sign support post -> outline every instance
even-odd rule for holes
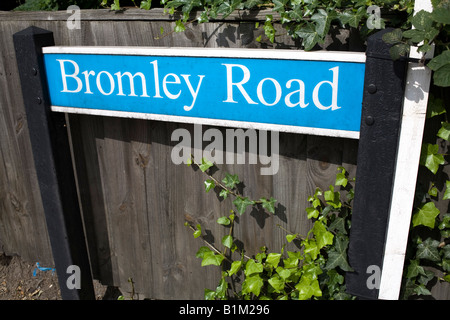
[[[36,27],[31,27],[17,33],[13,37],[22,90],[34,159],[47,225],[50,240],[62,298],[66,300],[95,299],[87,249],[78,199],[67,131],[64,113],[51,112],[48,96],[48,91],[43,62],[42,47],[54,45],[53,33]]]
[[[426,117],[427,107],[431,76],[431,69],[418,62],[409,62],[406,78],[406,86],[403,107],[402,123],[399,140],[399,148],[397,158],[397,169],[395,173],[391,206],[387,228],[386,243],[380,284],[379,299],[394,300],[398,299],[400,292],[403,269],[410,225],[421,150]],[[430,0],[416,0],[414,12],[422,10],[431,11],[432,7]],[[416,48],[411,47],[410,58],[421,60],[422,54],[417,52]],[[426,58],[432,58],[434,47],[426,54]]]
[[[346,286],[348,292],[361,298],[378,299],[378,289],[367,285],[369,276],[368,271],[374,268],[381,270],[384,252],[387,222],[389,218],[394,173],[395,171],[404,92],[404,78],[406,70],[406,60],[393,61],[389,53],[390,46],[382,40],[382,35],[392,30],[386,29],[369,37],[366,54],[366,63],[359,147],[358,151],[355,194],[352,217],[352,227],[350,231],[350,240],[348,252],[350,265],[355,270],[346,274]]]

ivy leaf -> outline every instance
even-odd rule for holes
[[[228,282],[224,279],[226,278],[222,278],[219,284],[216,289],[215,294],[216,292],[216,297],[217,297],[223,300],[224,299],[225,299],[228,286]]]
[[[238,176],[239,175],[232,175],[228,173],[226,173],[226,175],[224,179],[222,181],[226,187],[230,189],[234,189],[236,186],[236,185],[240,183]]]
[[[433,23],[433,21],[431,17],[431,13],[424,10],[421,10],[415,14],[411,20],[412,23],[415,28],[421,30],[427,30],[431,28]]]
[[[221,192],[220,190],[219,197],[220,195],[223,199],[227,199],[228,195],[229,195],[229,191],[226,189],[221,189]]]
[[[334,208],[336,209],[341,207],[342,205],[340,199],[340,193],[336,191],[335,193],[334,188],[331,184],[330,186],[330,190],[325,191],[324,196],[325,201]]]
[[[307,51],[311,50],[320,40],[320,36],[316,30],[315,25],[311,23],[307,23],[306,26],[300,28],[299,30],[295,31],[296,34],[303,39],[303,42],[304,50]]]
[[[438,153],[440,147],[436,144],[424,143],[422,146],[420,158],[420,164],[426,166],[429,170],[435,174],[438,170],[440,165],[444,164],[445,162],[443,155]]]
[[[177,32],[184,32],[185,30],[185,26],[181,20],[177,20],[175,23],[174,31]]]
[[[433,58],[427,65],[430,69],[434,71],[433,79],[435,85],[445,87],[450,86],[450,50],[445,50],[439,55]]]
[[[390,32],[385,33],[382,37],[382,39],[385,43],[390,44],[396,44],[402,41],[403,33],[401,29],[397,28]]]
[[[220,266],[224,258],[224,256],[217,254],[211,251],[207,252],[206,251],[203,255],[203,259],[201,265],[201,266],[205,266],[210,265]]]
[[[340,167],[337,169],[342,171],[336,175],[335,187],[336,186],[343,186],[344,188],[347,186],[348,180],[346,176],[346,172],[345,168],[341,167]]]
[[[312,260],[316,260],[320,252],[320,248],[318,246],[316,241],[312,240],[306,240],[301,243],[304,245],[304,255],[309,254],[312,259]]]
[[[445,213],[447,214],[444,214],[442,221],[438,226],[439,230],[442,230],[450,228],[450,213]],[[450,187],[450,181],[448,181],[446,182],[447,186],[447,190],[449,189]],[[446,194],[447,192],[446,190]]]
[[[206,192],[208,192],[215,187],[215,182],[211,179],[209,179],[205,181],[204,180],[204,184]]]
[[[115,3],[111,4],[111,10],[118,10],[122,9],[120,7],[120,0],[114,0],[114,2]]]
[[[252,293],[256,296],[259,296],[262,286],[263,288],[264,283],[262,279],[259,275],[255,275],[250,277],[246,277],[246,278],[242,286],[242,293],[244,294],[248,294]]]
[[[299,292],[299,300],[307,300],[309,299],[313,296],[320,297],[322,296],[322,292],[320,289],[319,283],[317,279],[313,280],[309,277],[307,276],[303,276],[300,281],[295,287]]]
[[[420,259],[424,259],[437,262],[437,261],[441,261],[441,258],[438,251],[439,241],[435,240],[431,238],[427,238],[426,240],[420,243],[417,247],[416,258]]]
[[[349,264],[347,258],[347,249],[349,241],[346,237],[336,237],[335,245],[332,250],[328,251],[328,259],[327,263],[325,267],[328,270],[334,269],[339,266],[343,271],[349,272],[353,270]]]
[[[224,216],[220,217],[218,220],[217,218],[217,223],[221,225],[225,225],[226,226],[230,224],[231,222],[231,221],[228,217]]]
[[[277,293],[279,293],[283,291],[285,286],[285,281],[277,274],[273,275],[268,281],[270,285],[274,288]]]
[[[286,238],[289,243],[290,243],[299,235],[297,234],[289,234],[285,236],[287,237]]]
[[[445,140],[449,141],[450,137],[450,123],[446,122],[442,122],[441,124],[441,128],[439,130],[437,134],[437,136]]]
[[[435,218],[439,215],[440,211],[436,207],[434,203],[435,202],[427,202],[419,207],[414,214],[412,220],[413,224],[413,228],[414,227],[421,225],[426,226],[432,229],[434,228],[435,224]]]
[[[266,259],[265,264],[274,268],[278,268],[277,267],[279,263],[281,258],[281,254],[279,253],[269,253]]]
[[[303,269],[302,267],[303,275],[306,276],[307,276],[314,280],[318,279],[318,276],[323,273],[323,272],[319,265],[318,265],[314,263],[310,263],[308,264],[303,264]]]
[[[273,10],[280,13],[285,11],[285,7],[287,3],[290,0],[274,0],[272,1],[274,5]]]
[[[141,9],[150,10],[151,6],[151,2],[153,1],[150,0],[145,0],[140,3],[140,7]]]
[[[254,201],[249,200],[247,197],[243,198],[238,196],[233,202],[233,203],[236,207],[239,214],[242,215],[245,211],[248,206],[254,204]]]
[[[394,60],[396,60],[407,55],[408,54],[410,50],[410,46],[406,43],[396,43],[398,44],[393,45],[389,50],[391,57]]]
[[[424,286],[426,285],[421,284],[417,286],[414,289],[414,293],[418,295],[431,295],[431,292]]]
[[[450,64],[450,50],[445,50],[440,54],[434,57],[427,65],[431,70],[435,71],[448,64]]]
[[[208,289],[205,289],[204,294],[205,301],[206,300],[215,300],[216,296],[216,292],[212,290]]]
[[[421,41],[426,38],[426,32],[422,30],[416,29],[411,29],[403,32],[403,36],[406,38],[411,39],[411,41],[415,43],[419,43]]]
[[[226,247],[231,249],[231,248],[233,244],[233,237],[231,235],[227,235],[222,238],[222,244]]]
[[[450,259],[443,259],[442,262],[442,267],[444,271],[449,272],[450,272]],[[446,281],[450,282],[450,281],[446,280]]]
[[[263,272],[263,265],[259,262],[255,262],[255,260],[251,259],[246,263],[245,272],[245,274],[247,277],[257,273],[259,273]]]
[[[281,267],[277,267],[276,270],[277,274],[283,279],[285,280],[289,278],[291,275],[292,271],[290,269],[286,269]]]
[[[188,167],[192,165],[193,163],[193,161],[192,156],[189,156],[186,162],[186,163]],[[164,32],[164,30],[161,26],[160,33],[161,31],[161,36]]]
[[[335,230],[343,234],[347,234],[346,225],[346,219],[343,217],[336,217],[330,224],[328,230],[331,231],[335,231]]]
[[[262,198],[260,200],[262,204],[262,207],[268,211],[269,212],[273,214],[275,213],[275,203],[277,200],[272,197],[270,199]]]
[[[442,246],[441,253],[444,260],[446,259],[450,259],[450,244],[448,244],[443,247]]]
[[[202,172],[204,172],[214,165],[212,162],[205,158],[202,158],[202,162],[199,166],[199,167]]]
[[[328,32],[330,27],[331,21],[333,19],[336,17],[336,14],[333,15],[332,12],[327,12],[323,9],[319,9],[316,13],[311,16],[311,20],[315,22],[316,27],[315,29],[319,35],[319,36],[323,38]]]
[[[303,259],[302,253],[301,252],[297,252],[287,251],[288,255],[288,257],[287,259],[283,259],[284,267],[287,268],[297,268],[300,260]]]
[[[202,228],[201,230],[201,225],[199,224],[196,225],[197,229],[198,230],[195,230],[193,234],[194,238],[197,238],[201,236]]]
[[[228,276],[230,276],[237,273],[240,269],[242,265],[242,261],[238,260],[240,261],[233,261],[231,265],[230,270],[228,272]]]
[[[307,217],[308,219],[315,218],[317,218],[320,212],[316,208],[312,207],[308,207],[307,209],[306,207]]]
[[[449,87],[450,85],[450,64],[448,64],[444,66],[435,71],[433,75],[433,81],[434,85],[442,87]]]
[[[200,258],[203,259],[205,253],[210,252],[211,252],[211,249],[205,246],[201,246],[203,247],[200,247],[196,254],[196,258]]]
[[[350,27],[357,28],[359,26],[361,19],[365,16],[366,12],[366,11],[365,7],[361,6],[356,12],[350,11],[344,11],[343,13],[339,13],[337,18],[341,21],[342,25],[346,25],[347,23]]]
[[[323,248],[325,246],[330,244],[330,246],[333,242],[334,235],[330,232],[329,232],[324,224],[320,221],[315,221],[314,225],[312,230],[316,239],[319,249]]]
[[[266,20],[263,27],[265,34],[269,39],[272,44],[274,41],[276,31],[272,24],[273,16],[271,15],[266,15]]]
[[[443,279],[447,282],[450,283],[450,274],[446,275],[445,275]]]
[[[406,277],[408,278],[412,278],[416,277],[420,274],[424,275],[425,273],[424,267],[420,266],[420,259],[416,259],[414,260],[410,260],[410,263],[407,269],[407,272]]]
[[[244,6],[246,9],[250,9],[258,5],[262,4],[262,0],[248,0],[244,2]]]
[[[430,96],[427,107],[427,118],[430,118],[446,113],[446,110],[444,106],[443,100],[439,98],[435,98],[432,94]]]
[[[197,19],[198,23],[204,23],[209,22],[209,20],[208,15],[206,11],[203,11]]]

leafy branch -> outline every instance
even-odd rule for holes
[[[260,205],[271,214],[275,214],[275,204],[277,200],[272,197],[268,199],[263,197],[258,200],[252,200],[239,194],[236,187],[241,183],[237,175],[233,175],[226,173],[225,177],[220,181],[207,172],[214,164],[210,161],[208,159],[202,158],[201,163],[196,162],[192,154],[187,163],[188,166],[195,164],[201,171],[207,175],[209,179],[204,181],[204,185],[206,192],[208,192],[216,187],[220,188],[219,196],[225,199],[230,195],[234,195],[235,199],[233,203],[236,207],[239,214],[242,215],[249,206]]]
[[[339,169],[334,185],[323,193],[319,188],[309,200],[317,214],[308,218],[313,219],[313,226],[306,237],[289,231],[280,225],[276,225],[286,232],[286,240],[288,244],[295,240],[300,242],[300,251],[285,251],[285,245],[281,248],[281,252],[268,252],[267,247],[261,247],[260,252],[251,257],[245,254],[243,248],[238,248],[233,233],[237,217],[232,209],[230,216],[222,216],[215,222],[229,229],[220,244],[225,248],[221,251],[203,237],[200,223],[195,226],[184,223],[192,229],[195,238],[201,238],[207,245],[199,248],[195,257],[202,259],[201,266],[203,267],[211,265],[221,267],[221,279],[215,290],[205,289],[205,299],[298,299],[302,300],[313,299],[354,299],[345,292],[344,272],[352,270],[347,260],[348,235],[353,189],[347,185],[348,181],[348,174],[343,167]],[[236,187],[240,182],[237,175],[226,174],[224,179],[220,181],[209,173],[213,163],[204,158],[199,163],[192,156],[187,165],[195,165],[209,177],[205,182],[205,189],[208,193],[214,186],[226,191],[226,196],[231,195],[235,197],[233,204],[244,213],[246,211],[236,203],[236,199],[245,200],[237,191]],[[267,202],[260,200],[256,201],[248,200],[252,205],[261,204],[267,211],[274,211],[273,204],[276,200],[270,197],[272,205],[263,206]],[[345,188],[348,192],[346,201],[340,200],[341,195],[337,188]],[[240,283],[240,290],[236,290],[236,283]]]

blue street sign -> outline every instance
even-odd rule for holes
[[[122,111],[127,116],[160,119],[175,121],[212,123],[222,125],[238,125],[276,130],[308,133],[310,129],[319,129],[331,136],[333,132],[343,132],[337,136],[357,137],[360,127],[365,65],[360,54],[336,61],[320,60],[320,53],[308,53],[308,60],[295,59],[295,51],[290,51],[289,56],[264,58],[261,54],[257,58],[233,57],[230,50],[226,55],[207,56],[211,51],[204,49],[204,56],[198,56],[198,50],[193,54],[179,53],[186,49],[170,49],[170,57],[165,49],[160,55],[157,49],[148,49],[149,54],[127,54],[125,49],[108,54],[106,48],[95,54],[95,47],[90,47],[87,53],[67,53],[67,49],[58,52],[58,47],[49,48],[50,52],[43,51],[51,103],[55,108],[62,107],[64,112],[82,112],[86,110],[101,110],[103,114],[119,116]],[[274,52],[279,50],[261,50]]]

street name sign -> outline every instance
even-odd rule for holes
[[[342,137],[358,139],[359,135],[363,93],[365,62],[365,54],[352,52],[308,52],[289,50],[170,48],[120,47],[52,47],[43,47],[45,70],[49,85],[50,102],[53,111],[194,123]]]

